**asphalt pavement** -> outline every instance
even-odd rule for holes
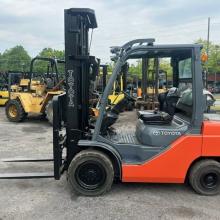
[[[64,174],[61,180],[57,181],[53,179],[8,180],[0,180],[0,220],[9,219],[16,219],[20,220],[33,219],[44,219],[48,220],[61,219],[87,220],[94,219],[133,219],[137,220],[142,219],[220,219],[220,196],[207,197],[198,195],[187,185],[169,184],[129,184],[115,183],[109,193],[100,197],[93,198],[80,196],[75,195],[71,190]],[[3,106],[0,110],[0,161],[4,158],[52,158],[52,127],[45,121],[41,121],[38,117],[33,117],[19,124],[8,122],[5,116]],[[41,164],[16,164],[0,162],[0,173],[13,172],[41,172],[39,171],[51,172],[53,168],[51,163],[45,162]]]

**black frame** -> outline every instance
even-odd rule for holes
[[[66,89],[66,93],[54,98],[54,102],[53,106],[54,112],[53,136],[54,144],[54,169],[55,179],[59,179],[62,173],[62,171],[67,169],[74,156],[80,151],[80,147],[78,145],[78,141],[83,138],[87,138],[89,135],[89,104],[90,80],[95,80],[95,79],[99,72],[99,65],[100,61],[93,56],[89,56],[89,29],[93,29],[97,27],[96,17],[94,11],[90,9],[77,9],[68,9],[64,11],[65,33],[65,61]],[[66,146],[66,156],[65,160],[62,160],[63,154],[63,145]],[[67,134],[63,138],[61,131],[63,128]],[[61,124],[64,120],[65,125]]]

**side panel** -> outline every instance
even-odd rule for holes
[[[41,104],[43,101],[43,97],[39,97],[35,96],[30,93],[11,93],[11,99],[16,99],[18,98],[22,104],[23,107],[26,113],[40,113],[41,108]]]
[[[189,167],[192,162],[196,159],[201,156],[202,144],[202,135],[189,135],[181,137],[172,144],[167,150],[150,160],[145,162],[144,164],[138,165],[122,164],[122,182],[149,182],[172,183],[183,183]]]
[[[41,103],[41,108],[40,112],[43,113],[45,110],[45,108],[49,101],[52,100],[53,96],[62,94],[64,92],[62,91],[51,91],[53,92],[48,92],[45,97],[43,101],[43,103]]]
[[[7,98],[0,98],[0,106],[4,106],[8,100]]]
[[[203,131],[202,129],[203,137],[203,143],[202,152],[202,156],[216,156],[220,157],[220,121],[205,121],[203,124]]]
[[[8,100],[9,96],[9,95],[8,91],[0,91],[0,105],[5,105]]]

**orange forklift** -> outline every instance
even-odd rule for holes
[[[89,107],[89,88],[98,64],[95,57],[90,56],[88,48],[88,37],[89,29],[97,28],[97,24],[94,11],[90,9],[65,9],[65,58],[66,92],[53,98],[53,152],[54,173],[50,175],[39,174],[39,175],[30,174],[30,178],[37,177],[53,177],[58,180],[66,170],[69,181],[75,192],[88,196],[95,196],[103,194],[110,190],[115,178],[123,182],[168,183],[183,183],[188,182],[197,193],[204,195],[217,195],[220,191],[220,115],[213,113],[206,113],[207,98],[203,93],[203,82],[200,56],[202,45],[194,44],[160,45],[154,44],[154,39],[136,39],[112,50],[117,59],[113,72],[104,90],[100,103],[99,115],[94,125],[90,122]],[[173,80],[173,87],[160,101],[160,109],[153,111],[117,111],[117,107],[107,108],[109,95],[123,65],[131,59],[160,59],[169,57],[172,68]],[[26,178],[27,176],[17,174],[12,177]],[[0,178],[11,178],[5,174]],[[125,92],[125,98],[131,98]]]

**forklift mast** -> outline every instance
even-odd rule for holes
[[[59,179],[61,174],[61,167],[68,168],[69,165],[72,159],[79,150],[77,144],[79,139],[84,138],[88,135],[89,127],[89,103],[90,81],[94,81],[99,72],[99,61],[93,56],[89,56],[89,29],[93,29],[97,27],[96,17],[94,11],[90,9],[75,8],[73,9],[67,9],[64,11],[65,33],[65,67],[66,89],[66,93],[54,99],[54,122],[53,126],[54,140],[54,169],[55,179]],[[59,133],[62,128],[62,122],[65,121],[65,127],[66,133],[65,137],[66,157],[64,164],[62,159],[63,143],[63,136]]]
[[[122,67],[121,69],[122,77],[123,86],[122,87],[124,88],[121,88],[123,92],[126,92],[127,90],[127,79],[129,67],[129,65],[127,61]]]
[[[102,68],[103,75],[102,76],[102,92],[103,92],[106,86],[107,80],[108,70],[108,66],[106,64],[103,64],[99,66]]]

